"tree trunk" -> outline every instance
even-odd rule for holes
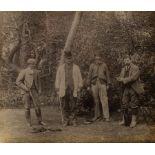
[[[5,12],[3,15],[3,30],[5,38],[6,38],[4,42],[3,43],[2,54],[1,56],[4,61],[11,67],[11,69],[17,72],[21,71],[20,70],[19,60],[19,53],[21,46],[21,33],[20,26],[22,23],[21,16],[23,15],[20,13],[11,13]]]
[[[73,22],[72,23],[71,28],[68,35],[65,45],[64,49],[62,50],[60,62],[61,65],[64,61],[64,51],[66,50],[70,50],[71,48],[72,42],[73,44],[73,39],[75,35],[78,25],[80,21],[81,15],[83,13],[79,12],[76,12],[74,18]]]

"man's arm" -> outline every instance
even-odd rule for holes
[[[59,92],[60,82],[60,77],[61,79],[60,72],[60,68],[59,66],[56,74],[55,87],[57,92],[58,90]]]
[[[88,79],[88,84],[90,87],[91,83],[92,75],[93,68],[93,64],[91,64],[89,68]]]
[[[38,81],[38,87],[39,91],[38,89],[40,95],[42,91],[41,82],[41,73],[38,69],[37,71],[37,75]]]
[[[135,81],[139,78],[140,74],[140,71],[138,67],[135,67],[133,71],[133,73],[130,77],[124,78],[123,83],[126,84],[130,82],[134,82]]]
[[[119,76],[120,77],[115,78],[118,79],[116,80],[122,82],[123,78],[124,80],[125,68],[122,68],[121,72]]]
[[[83,82],[81,72],[79,66],[77,69],[78,73],[79,85],[79,89],[81,89],[83,85]]]
[[[119,77],[122,78],[124,78],[125,74],[125,68],[122,68],[121,72]]]
[[[107,84],[109,85],[111,83],[110,80],[110,76],[109,71],[107,65],[105,65],[106,73]]]
[[[25,86],[24,82],[23,82],[25,77],[25,73],[24,70],[20,72],[16,80],[16,84],[17,86],[25,91],[29,91],[29,89]]]

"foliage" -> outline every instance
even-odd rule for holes
[[[120,73],[124,56],[127,54],[131,54],[134,62],[138,64],[141,70],[141,78],[144,82],[146,86],[146,90],[150,90],[154,93],[152,88],[153,78],[151,75],[153,66],[151,63],[154,57],[155,22],[154,18],[154,12],[83,12],[82,17],[75,36],[72,47],[73,56],[75,63],[79,65],[81,69],[83,78],[86,80],[90,64],[93,60],[94,55],[99,51],[102,55],[104,60],[109,67],[112,84],[109,91],[110,107],[116,107],[119,105],[120,97],[120,91],[119,86],[115,79]],[[55,76],[62,49],[63,49],[73,18],[75,12],[16,12],[12,13],[4,12],[0,17],[5,17],[0,25],[3,29],[3,39],[0,38],[1,42],[4,41],[0,45],[7,58],[10,53],[8,49],[12,44],[19,43],[15,40],[21,40],[20,48],[17,52],[14,62],[18,62],[17,64],[24,68],[27,57],[36,57],[38,60],[38,67],[41,71],[42,77],[42,85],[45,93],[44,95],[50,96],[54,89]],[[10,66],[2,64],[10,71]],[[12,74],[9,76],[17,76]]]

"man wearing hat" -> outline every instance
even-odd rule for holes
[[[21,93],[23,96],[23,100],[25,107],[25,116],[29,127],[30,125],[31,127],[31,112],[30,114],[31,102],[32,102],[34,106],[36,115],[38,120],[38,124],[41,125],[45,125],[42,121],[41,108],[40,110],[39,102],[39,98],[38,94],[40,93],[40,85],[39,74],[38,70],[35,69],[36,63],[35,59],[31,59],[33,58],[29,59],[28,58],[27,65],[28,63],[28,67],[20,72],[16,81],[17,86],[21,89]]]
[[[82,78],[81,73],[79,67],[75,64],[74,64],[72,59],[72,55],[70,51],[65,51],[64,54],[64,62],[63,64],[59,66],[57,71],[55,85],[57,93],[60,99],[62,111],[62,118],[63,126],[74,125],[76,125],[76,107],[77,97],[80,90],[82,86]]]
[[[91,88],[92,95],[94,100],[94,116],[92,120],[93,121],[95,121],[103,117],[104,120],[108,122],[109,120],[109,107],[108,103],[107,90],[109,87],[110,82],[109,73],[107,66],[104,62],[102,62],[101,56],[102,55],[99,54],[95,55],[95,62],[90,65],[88,77],[89,83],[88,91]],[[102,106],[102,109],[103,115],[102,117],[100,106],[100,102]]]

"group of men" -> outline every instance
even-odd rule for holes
[[[79,66],[74,63],[73,60],[71,51],[64,51],[64,63],[58,67],[57,71],[56,76],[55,86],[57,94],[59,98],[61,108],[62,122],[64,127],[70,125],[77,126],[77,99],[83,86],[82,76],[80,70]],[[87,90],[91,92],[94,102],[94,116],[92,119],[92,123],[100,119],[107,122],[110,122],[109,108],[107,91],[109,88],[111,82],[110,80],[109,71],[107,65],[104,63],[100,54],[96,54],[93,62],[90,66],[89,70],[88,79]],[[135,127],[137,123],[137,117],[139,102],[139,96],[144,93],[143,85],[140,81],[140,72],[139,67],[134,64],[131,60],[130,56],[124,57],[124,67],[123,67],[120,75],[117,79],[123,86],[123,95],[121,104],[122,116],[122,121],[119,122],[120,126],[125,124],[125,115],[126,111],[130,108],[132,115],[130,127]],[[28,125],[31,126],[31,115],[30,110],[31,106],[31,102],[33,103],[38,120],[38,124],[45,125],[45,124],[42,120],[41,110],[39,104],[40,83],[38,71],[35,68],[35,59],[28,59],[27,64],[28,62],[28,67],[21,71],[15,83],[22,89],[23,101],[25,104],[25,114]],[[102,108],[100,108],[100,103],[101,105]]]

